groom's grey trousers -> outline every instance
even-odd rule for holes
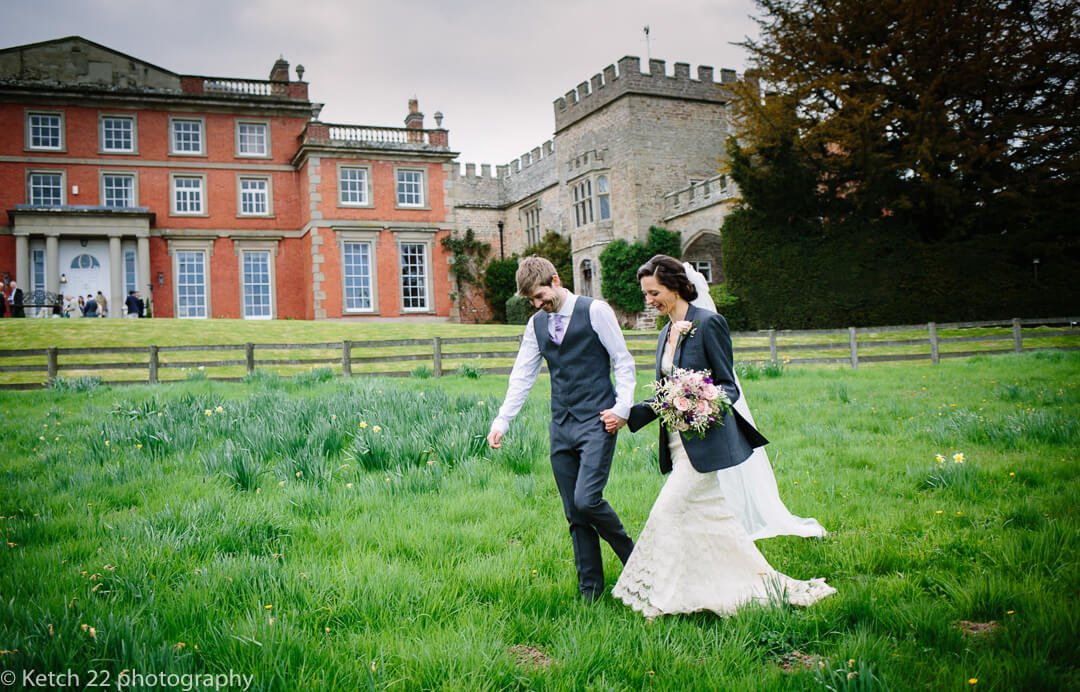
[[[569,525],[581,593],[590,596],[599,595],[604,589],[604,574],[602,564],[600,537],[608,542],[624,565],[633,549],[633,543],[625,531],[617,514],[602,495],[607,482],[617,437],[605,431],[599,415],[594,420],[578,421],[569,416],[561,422],[552,421],[550,428],[551,465]]]
[[[606,540],[624,564],[634,547],[615,512],[603,498],[617,437],[605,431],[600,416],[601,411],[614,405],[615,395],[611,380],[611,361],[608,353],[592,327],[589,316],[591,298],[578,296],[570,322],[560,345],[549,337],[547,313],[539,312],[533,321],[539,348],[548,365],[552,387],[550,441],[552,468],[569,525],[581,593],[590,597],[598,596],[604,591],[600,538]]]

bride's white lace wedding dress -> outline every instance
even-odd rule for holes
[[[793,579],[773,569],[757,548],[742,522],[735,515],[714,473],[700,473],[693,468],[678,434],[669,435],[673,468],[652,509],[646,524],[612,593],[632,608],[651,618],[659,615],[705,611],[727,614],[750,602],[785,602],[801,606],[807,606],[836,591],[822,579],[803,581]],[[665,349],[662,365],[665,373],[671,370],[673,345]]]

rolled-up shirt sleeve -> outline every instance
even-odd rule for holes
[[[590,321],[595,332],[609,354],[615,378],[615,387],[616,401],[611,411],[622,418],[627,419],[634,401],[634,394],[636,383],[636,365],[629,351],[613,310],[608,304],[598,300],[593,300],[590,306]]]
[[[533,385],[538,377],[541,367],[542,358],[536,338],[534,319],[530,319],[525,329],[516,359],[509,379],[507,391],[502,405],[490,429],[506,433],[511,422],[522,408]]]

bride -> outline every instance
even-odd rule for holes
[[[774,481],[765,506],[752,487],[747,489],[745,475],[717,478],[716,470],[737,468],[747,462],[754,450],[768,442],[755,429],[747,414],[736,409],[725,416],[723,425],[711,427],[700,439],[660,428],[660,469],[670,474],[655,503],[637,544],[613,591],[613,595],[648,617],[708,610],[727,615],[746,603],[784,601],[805,607],[836,591],[821,579],[799,581],[774,570],[754,545],[753,535],[743,523],[751,523],[756,533],[790,529],[791,521],[775,523],[776,505],[782,508]],[[741,398],[732,367],[731,343],[725,320],[713,311],[690,304],[699,294],[681,262],[658,254],[637,271],[646,301],[672,320],[660,333],[657,351],[657,379],[676,367],[710,371],[714,383],[736,402]],[[658,416],[646,403],[640,403],[630,412],[629,427],[635,431]],[[734,505],[727,497],[733,487],[743,494]],[[609,430],[621,427],[621,419],[605,418]],[[751,512],[740,518],[738,511]]]

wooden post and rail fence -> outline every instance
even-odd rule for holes
[[[188,377],[192,369],[215,371],[210,379],[239,380],[262,369],[296,373],[315,367],[333,367],[346,377],[367,375],[398,377],[418,374],[441,377],[450,369],[468,367],[481,374],[508,374],[521,336],[435,338],[429,339],[356,341],[298,344],[241,344],[122,347],[0,350],[0,388],[23,389],[42,387],[59,376],[88,376],[96,371],[110,374],[112,379],[101,378],[106,383],[156,383]],[[1018,319],[995,321],[822,330],[733,332],[736,361],[758,364],[782,361],[785,365],[844,364],[856,369],[863,363],[928,360],[935,364],[944,358],[1020,352],[1033,349],[1080,350],[1080,318]],[[640,370],[652,370],[657,332],[628,332],[625,337]],[[146,379],[115,377],[130,370],[146,371]],[[976,329],[990,333],[941,336],[938,331],[959,332]],[[44,378],[19,382],[19,373],[40,373]],[[222,358],[226,353],[243,351],[242,357]],[[164,370],[178,371],[174,376],[162,377]],[[901,338],[889,339],[887,335],[899,332]],[[292,351],[308,352],[290,358]],[[969,344],[978,346],[965,349],[955,347]]]

